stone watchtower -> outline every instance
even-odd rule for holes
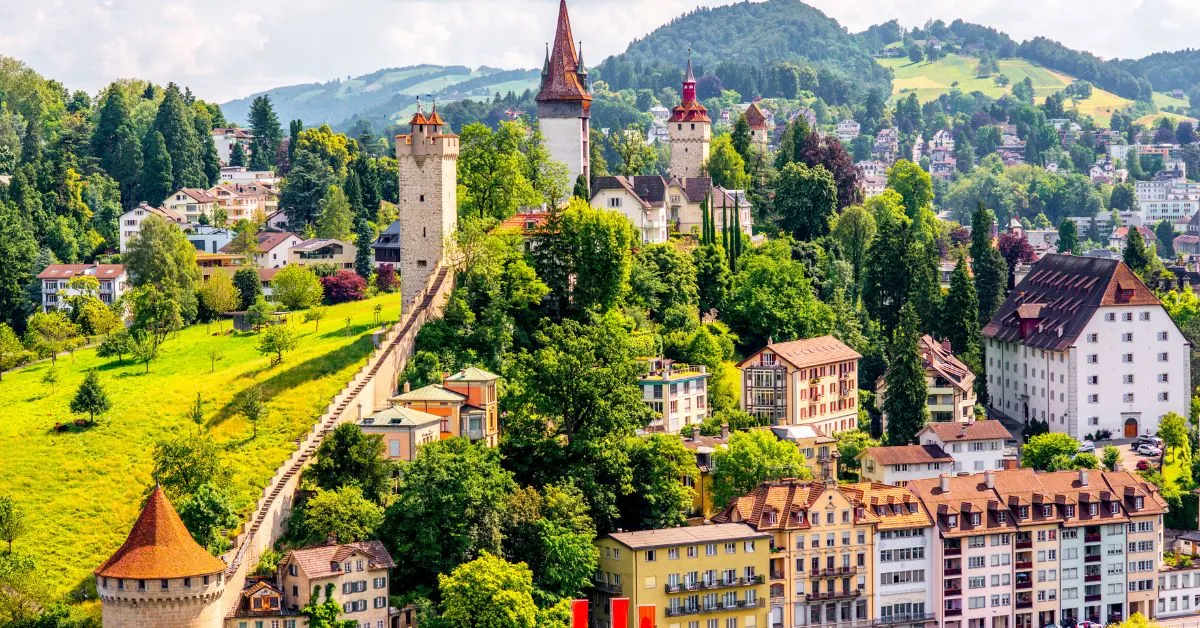
[[[581,47],[577,52],[574,43],[565,0],[561,0],[553,46],[548,49],[541,77],[540,89],[536,97],[538,121],[544,144],[551,158],[566,164],[572,185],[581,175],[590,186],[590,150],[589,145],[591,96],[588,85],[588,73],[582,59]]]
[[[151,628],[168,626],[180,628],[216,628],[223,625],[224,611],[221,599],[224,588],[225,562],[211,555],[195,542],[160,487],[156,486],[124,543],[117,552],[95,571],[97,592],[102,604],[102,619],[104,628]]]
[[[427,118],[420,107],[410,122],[410,133],[395,136],[399,178],[400,263],[402,307],[406,312],[416,295],[422,290],[429,276],[434,273],[445,256],[447,243],[457,229],[457,192],[456,167],[460,141],[456,134],[442,133],[445,123],[438,114],[435,106]]]
[[[699,103],[696,97],[696,82],[689,53],[686,71],[682,86],[682,103],[673,109],[667,124],[669,136],[670,152],[670,172],[672,177],[681,179],[705,176],[703,169],[708,159],[711,139],[711,121],[704,106]]]

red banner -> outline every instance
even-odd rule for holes
[[[610,602],[610,606],[612,621],[612,628],[629,628],[629,616],[630,600],[627,598],[613,598]]]
[[[572,628],[587,628],[588,618],[588,600],[573,600],[571,605],[572,623]]]
[[[637,605],[637,615],[638,619],[637,628],[655,628],[656,606],[652,605]]]

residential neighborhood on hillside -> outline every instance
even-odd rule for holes
[[[347,51],[366,58],[395,7],[365,0],[373,18],[338,31],[333,7],[295,7],[287,23],[342,33],[333,46],[288,46],[267,7],[245,6],[175,44],[145,38],[159,64],[142,65],[147,43],[117,36],[107,5],[80,14],[124,55],[60,73],[26,39],[82,47],[55,29],[71,12],[51,5],[0,35],[30,59],[0,57],[0,482],[0,626],[48,628],[1189,628],[1200,613],[1200,274],[1200,54],[1158,51],[1137,29],[1089,53],[1041,36],[1019,42],[1001,30],[1013,8],[992,7],[996,25],[911,19],[913,7],[859,8],[877,23],[857,33],[800,0],[700,6],[654,28],[648,3],[603,8],[577,2],[500,10],[469,0],[447,13],[403,9],[419,64],[270,89],[271,81],[318,72],[310,47],[337,63]],[[535,59],[537,69],[447,65],[446,32],[504,63]],[[1071,25],[1046,9],[1045,29],[1079,28],[1096,7],[1079,5]],[[1157,11],[1183,29],[1199,25],[1176,6]],[[222,104],[210,99],[243,88],[263,91]],[[287,67],[270,62],[279,44],[295,57]],[[143,79],[109,76],[115,67],[142,69]],[[501,39],[471,30],[481,15]],[[170,7],[182,25],[194,1]],[[121,23],[135,29],[134,2]]]

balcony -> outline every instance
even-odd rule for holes
[[[758,608],[765,607],[766,599],[759,599],[754,601],[739,600],[732,604],[727,604],[723,601],[719,601],[711,605],[688,606],[676,607],[668,607],[666,610],[667,617],[678,617],[690,615],[712,613],[735,609],[746,608]]]
[[[783,571],[772,571],[770,576],[772,580],[780,580],[785,578]]]
[[[1091,575],[1085,575],[1084,579],[1086,583],[1087,582],[1099,582],[1102,578],[1101,574],[1093,574]]]
[[[1085,563],[1097,563],[1101,561],[1101,554],[1094,554],[1092,555],[1085,555]]]
[[[1032,540],[1020,540],[1015,543],[1016,549],[1020,550],[1027,549],[1031,549],[1033,544]]]
[[[1018,609],[1027,609],[1032,607],[1032,600],[1028,600],[1024,601],[1017,601],[1014,606]]]
[[[953,568],[945,568],[943,572],[945,576],[952,576],[961,575],[962,571],[961,567],[957,567]]]
[[[749,586],[760,584],[764,582],[762,576],[754,576],[749,578],[720,579],[712,581],[702,581],[693,583],[665,584],[663,589],[667,593],[678,593],[686,591],[692,591]]]
[[[954,556],[961,555],[962,551],[961,546],[953,547],[944,547],[944,555],[950,556]]]
[[[943,597],[954,597],[961,596],[962,592],[961,586],[958,588],[947,588],[943,590]]]
[[[951,608],[944,610],[944,615],[948,617],[957,616],[961,616],[963,611],[962,608]]]
[[[1100,601],[1102,596],[1099,594],[1094,595],[1085,595],[1084,599],[1086,603],[1087,602],[1096,602]]]
[[[832,600],[852,598],[856,598],[862,595],[862,591],[858,589],[848,590],[844,589],[840,591],[829,591],[817,593],[809,593],[806,596],[809,601],[820,600]]]
[[[1014,583],[1014,588],[1018,590],[1027,590],[1032,589],[1033,584],[1031,580],[1027,581],[1019,581]]]
[[[613,584],[601,582],[593,582],[593,588],[598,592],[619,595],[621,592],[621,584]]]
[[[933,613],[914,613],[910,614],[895,614],[881,618],[874,623],[877,626],[886,626],[905,623],[920,623],[930,621],[934,621],[937,616]]]
[[[1032,561],[1017,561],[1015,564],[1015,569],[1019,571],[1024,570],[1028,570],[1032,569]]]
[[[819,569],[811,571],[809,575],[812,578],[828,577],[848,575],[853,575],[857,573],[859,568],[857,567],[852,566],[848,567],[843,567]]]
[[[1084,536],[1085,543],[1099,543],[1101,540],[1101,533],[1086,533]]]

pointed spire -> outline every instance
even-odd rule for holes
[[[431,113],[426,122],[431,126],[440,127],[445,124],[445,123],[437,112],[436,105],[436,98],[431,95],[432,105]],[[434,130],[440,132],[440,128]]]
[[[123,545],[94,572],[99,576],[134,579],[170,579],[214,574],[225,570],[225,563],[220,559],[211,555],[193,539],[160,486],[157,483]]]
[[[542,71],[542,80],[544,81],[550,70],[550,44],[547,40],[545,43],[545,59]]]
[[[588,101],[592,98],[580,79],[580,64],[575,46],[565,0],[560,0],[559,12],[554,40],[549,53],[545,71],[537,98],[539,102],[554,101]]]
[[[685,77],[683,82],[687,83],[689,82],[694,84],[696,80],[693,73],[692,60],[692,50],[689,46],[688,51],[688,57]]]

